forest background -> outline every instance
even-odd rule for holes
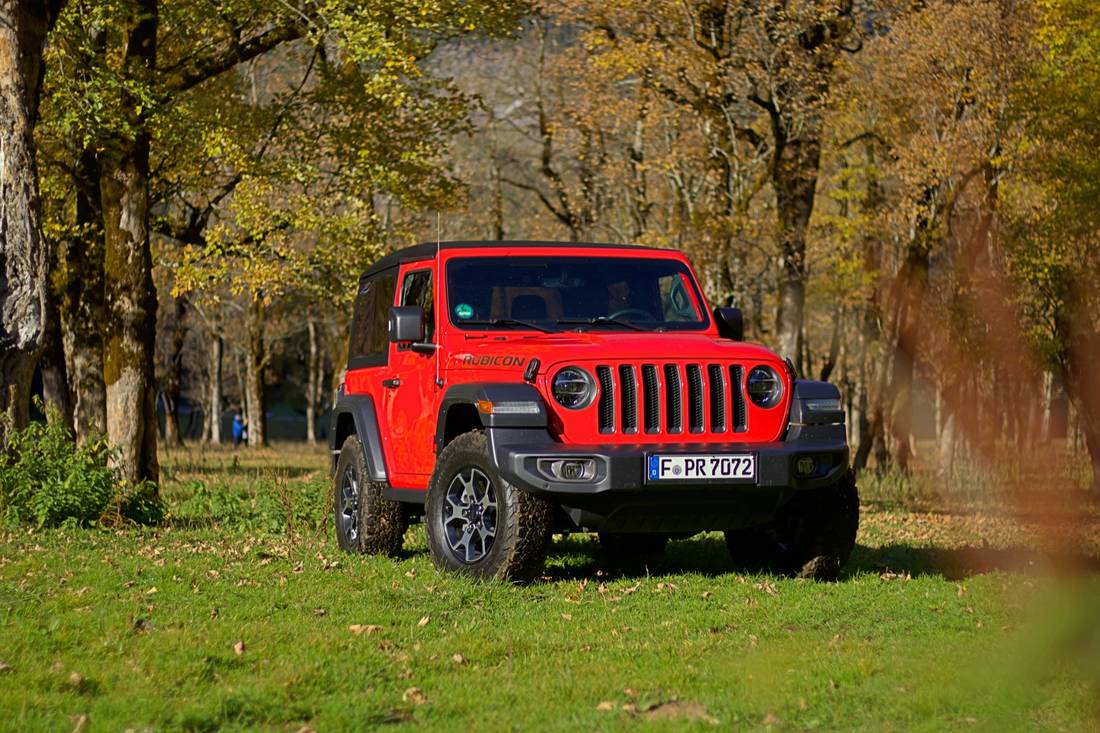
[[[1100,384],[1090,368],[1100,355],[1100,10],[1090,0],[804,0],[645,2],[386,0],[362,4],[340,0],[57,0],[3,6],[4,212],[2,314],[5,433],[30,421],[35,391],[81,443],[107,435],[124,483],[158,482],[158,452],[188,442],[223,442],[229,413],[244,411],[252,446],[268,442],[283,411],[299,415],[300,438],[316,441],[344,365],[350,298],[359,272],[388,250],[434,238],[637,242],[682,250],[694,260],[711,303],[743,308],[748,336],[791,358],[801,373],[842,385],[856,469],[908,472],[917,462],[949,477],[960,464],[1057,444],[1092,465],[1084,484],[1100,491]]]

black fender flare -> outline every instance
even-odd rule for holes
[[[334,474],[341,445],[337,444],[339,437],[338,427],[341,416],[350,415],[354,422],[354,430],[363,448],[371,481],[386,482],[388,478],[382,446],[382,442],[374,402],[369,394],[345,394],[341,389],[336,396],[332,413],[329,437],[332,460],[331,470]]]
[[[503,413],[497,412],[486,413],[478,409],[477,413],[483,427],[488,429],[505,428],[546,428],[548,424],[548,410],[542,396],[534,386],[526,383],[467,383],[452,386],[446,390],[438,410],[435,443],[437,456],[444,446],[448,411],[457,405],[477,406],[485,401],[495,404],[510,403],[532,403],[536,406],[529,412],[518,413],[512,412]]]

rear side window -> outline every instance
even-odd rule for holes
[[[434,330],[433,295],[432,289],[431,270],[424,269],[410,272],[405,276],[402,284],[400,305],[405,306],[421,306],[425,321],[425,342],[432,342]]]
[[[394,302],[397,276],[396,269],[394,268],[379,273],[362,282],[356,301],[349,340],[349,368],[359,368],[384,365],[387,360],[388,338],[387,326],[389,311]]]

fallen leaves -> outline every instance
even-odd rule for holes
[[[0,674],[10,674],[14,672],[14,668],[9,664],[5,662],[0,661]]]
[[[247,648],[245,643],[243,640],[239,640],[234,644],[232,648],[235,655],[239,656],[243,655]]]
[[[404,702],[416,705],[423,705],[427,703],[428,699],[424,692],[419,687],[410,687],[403,692],[402,699]]]
[[[430,621],[430,616],[425,614],[419,621],[417,625],[419,627],[424,627],[428,625]]]
[[[778,595],[778,590],[774,583],[767,581],[761,581],[763,582],[753,584],[753,588],[760,590],[769,595]]]
[[[718,723],[717,719],[710,715],[703,705],[694,701],[685,701],[674,698],[669,700],[640,703],[636,700],[638,693],[628,687],[624,692],[629,700],[620,706],[622,712],[634,717],[651,721],[685,721],[704,722],[714,725]],[[616,708],[616,704],[610,700],[602,700],[596,706],[597,711],[607,713],[613,712]]]
[[[369,635],[378,632],[383,628],[379,625],[373,624],[351,624],[348,628],[354,635],[362,635],[364,634]]]
[[[574,593],[565,593],[564,600],[571,603],[579,603],[581,597],[584,593],[589,583],[588,578],[579,583]]]
[[[650,720],[683,720],[704,722],[715,725],[719,722],[708,713],[705,707],[698,702],[674,700],[657,704],[641,712],[641,716]]]
[[[879,574],[880,579],[884,581],[892,581],[897,580],[904,581],[908,581],[912,580],[910,572],[896,573],[887,567],[882,569]]]
[[[62,686],[65,690],[80,694],[92,694],[95,689],[95,685],[81,674],[75,671],[72,671]]]
[[[451,658],[454,663],[458,665],[464,665],[467,663],[467,659],[463,655],[459,653],[454,653]]]

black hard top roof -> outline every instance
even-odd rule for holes
[[[408,262],[431,258],[440,249],[488,248],[515,249],[544,247],[569,248],[631,249],[638,250],[660,250],[664,248],[639,245],[604,243],[582,243],[578,242],[488,240],[484,241],[452,241],[423,243],[407,247],[388,254],[373,263],[361,277],[363,279],[383,270]]]

